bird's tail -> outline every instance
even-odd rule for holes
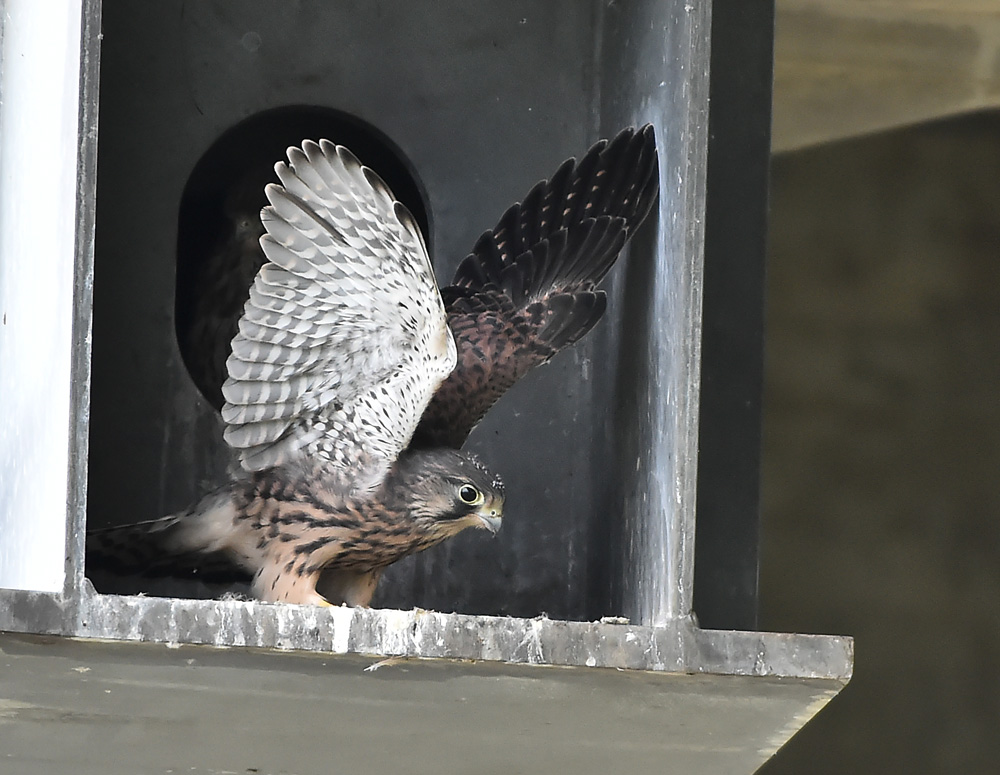
[[[245,580],[247,574],[220,551],[211,552],[193,545],[188,539],[193,518],[218,494],[213,494],[189,511],[153,520],[89,531],[87,537],[86,570],[104,575],[156,578],[194,579],[215,583],[228,583]]]
[[[177,553],[174,548],[181,518],[178,514],[158,519],[95,530],[87,533],[87,564],[116,574],[158,575],[158,568],[172,567]]]

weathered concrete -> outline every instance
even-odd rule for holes
[[[250,600],[195,600],[86,594],[78,607],[51,594],[7,591],[0,598],[0,631],[55,634],[99,639],[264,648],[392,657],[444,658],[575,667],[599,667],[663,672],[821,679],[848,682],[853,666],[853,641],[846,637],[701,630],[689,618],[677,619],[664,626],[648,627],[617,621],[579,622],[441,613],[431,611],[301,606],[262,603]]]
[[[777,0],[773,147],[781,151],[1000,105],[1000,6],[992,0]]]
[[[763,627],[852,633],[857,639],[858,665],[849,689],[765,768],[768,775],[996,773],[1000,759],[1000,498],[1000,357],[1000,115],[964,118],[781,156],[774,161],[768,299],[763,476],[761,606]]]
[[[609,670],[576,670],[447,661],[391,660],[380,664],[369,658],[254,652],[246,650],[99,643],[0,636],[0,770],[27,775],[158,772],[191,773],[414,773],[578,773],[638,772],[735,774],[752,772],[843,685],[839,680],[823,680],[675,675]]]

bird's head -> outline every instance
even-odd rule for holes
[[[408,452],[400,456],[386,481],[387,494],[391,494],[419,525],[437,537],[447,538],[469,527],[485,529],[494,534],[500,529],[505,495],[502,480],[490,472],[474,455],[450,449],[434,449]]]

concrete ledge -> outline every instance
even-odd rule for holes
[[[0,629],[112,640],[211,645],[395,657],[437,658],[574,667],[599,667],[662,672],[829,679],[846,682],[852,674],[853,640],[847,637],[702,630],[687,618],[661,627],[644,627],[616,621],[580,622],[439,613],[417,609],[406,611],[338,607],[321,608],[236,600],[194,600],[137,596],[86,595],[78,612],[67,610],[56,595],[5,592],[0,599]]]
[[[0,720],[5,768],[27,775],[48,775],[53,772],[111,775],[141,772],[230,773],[407,773],[414,775],[459,772],[502,773],[571,772],[583,775],[613,772],[662,772],[688,775],[753,772],[844,686],[839,680],[679,674],[400,658],[378,661],[360,656],[95,641],[20,635],[0,635]]]

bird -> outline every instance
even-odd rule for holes
[[[353,493],[331,482],[325,464],[300,464],[272,467],[232,481],[181,514],[122,527],[101,529],[88,535],[88,562],[99,562],[107,572],[178,576],[188,574],[203,580],[232,581],[234,566],[251,576],[252,594],[263,601],[305,604],[367,606],[384,568],[397,560],[434,545],[470,527],[496,532],[501,527],[504,490],[502,481],[473,456],[448,449],[402,453],[378,487],[369,492]],[[323,570],[325,597],[315,587]]]
[[[472,527],[496,533],[502,523],[504,484],[476,457],[460,448],[487,411],[518,378],[583,337],[605,313],[606,295],[596,287],[651,208],[658,191],[657,154],[651,125],[596,143],[580,161],[567,160],[479,238],[450,283],[439,291],[420,228],[380,178],[345,148],[327,140],[305,141],[275,167],[280,183],[267,185],[260,241],[263,257],[233,338],[220,391],[225,440],[239,457],[239,474],[183,513],[156,520],[93,531],[88,536],[87,563],[115,572],[228,578],[235,570],[251,578],[251,593],[266,602],[367,605],[386,566]]]

